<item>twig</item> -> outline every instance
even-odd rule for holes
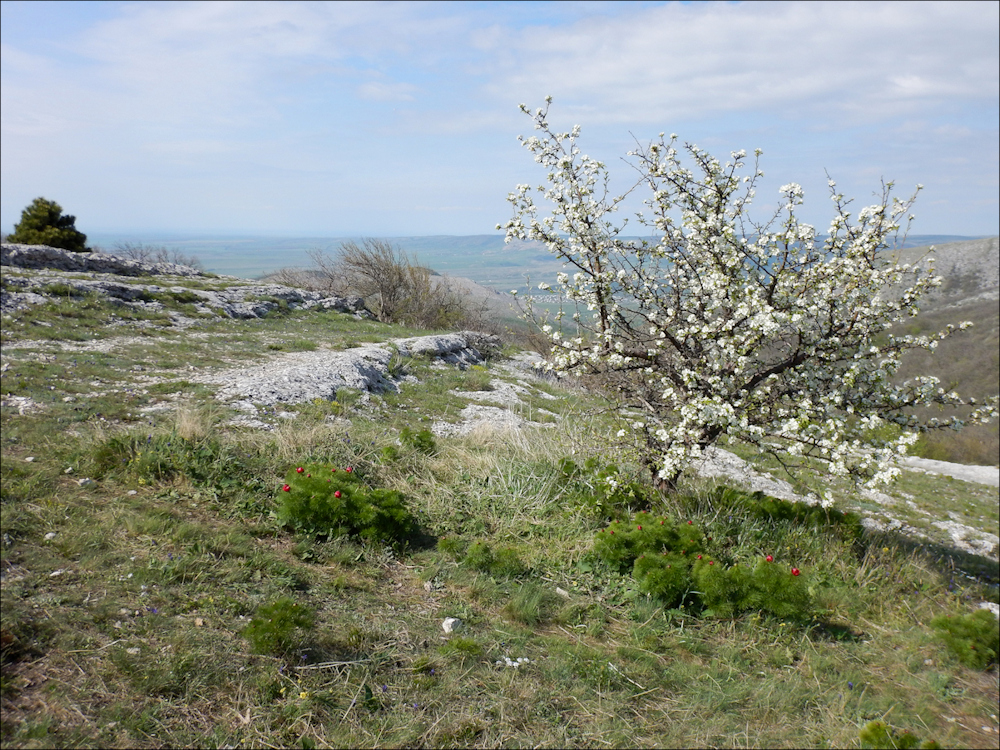
[[[361,664],[370,661],[370,659],[360,659],[362,660],[346,661],[335,661],[319,663],[320,664],[294,666],[293,669],[298,670],[315,670],[354,665]]]
[[[80,653],[85,653],[90,652],[101,651],[114,645],[121,642],[125,639],[118,639],[100,647],[96,648],[88,649],[73,650],[66,652],[67,654]]]

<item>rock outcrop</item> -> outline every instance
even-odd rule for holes
[[[29,275],[6,275],[0,298],[0,311],[10,312],[50,301],[56,289],[60,294],[83,295],[95,293],[131,306],[154,312],[164,309],[164,301],[179,301],[193,304],[195,312],[233,318],[260,318],[283,306],[293,309],[330,309],[367,318],[373,317],[360,297],[339,297],[277,284],[267,284],[206,274],[190,267],[169,263],[147,263],[100,253],[81,254],[44,246],[3,244],[0,259],[2,265],[38,271]],[[194,288],[189,285],[169,284],[172,276],[178,282],[196,277],[211,279],[221,288],[211,290]],[[125,282],[121,277],[150,278],[151,283]]]

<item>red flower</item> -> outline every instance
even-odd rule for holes
[[[698,560],[701,560],[702,559],[702,555],[699,554],[697,557]]]
[[[693,521],[691,520],[689,520],[688,523],[688,525],[693,525]]]
[[[285,492],[289,492],[291,488],[290,489],[290,485],[286,484],[284,484],[282,488],[283,491]]]
[[[349,466],[345,468],[345,470],[347,473],[351,473],[353,471],[353,467]]]
[[[771,555],[767,555],[764,559],[768,562],[773,562],[773,556]]]
[[[311,474],[307,474],[307,478],[311,478]]]
[[[332,473],[336,473],[337,471],[336,467],[335,469],[334,467],[331,471]]]
[[[615,534],[614,533],[614,531],[610,529],[609,528],[608,533],[611,535]]]
[[[637,530],[641,531],[642,530],[642,526],[641,525],[637,525]]]
[[[304,471],[303,467],[298,467],[297,469],[296,467],[296,472],[300,474]]]
[[[710,565],[710,566],[714,564],[714,561],[709,561],[708,565]]]
[[[796,568],[792,568],[791,572],[793,576],[798,576],[800,575],[800,571]]]
[[[334,494],[334,497],[339,499],[341,497],[341,493],[338,489]]]

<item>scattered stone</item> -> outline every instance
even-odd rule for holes
[[[502,659],[495,662],[496,666],[504,666],[512,668],[517,668],[524,664],[530,663],[530,660],[526,657],[519,657],[515,660],[505,656]]]
[[[49,532],[44,535],[44,539],[48,541],[50,541],[56,537],[58,533],[54,532]]]
[[[90,478],[84,478],[77,481],[79,487],[88,488],[97,487],[97,482]]]
[[[461,629],[463,623],[459,618],[447,617],[442,623],[442,628],[446,634],[450,634]]]
[[[26,457],[24,461],[30,463],[35,461],[37,459],[36,458],[32,456],[33,457]]]
[[[40,410],[44,407],[29,397],[8,395],[0,399],[0,406],[13,408],[17,409],[19,415],[24,415]]]
[[[68,467],[64,470],[64,474],[69,475],[74,473],[74,471],[73,467]]]
[[[570,598],[570,593],[560,587],[556,587],[556,593],[561,596],[565,598]]]

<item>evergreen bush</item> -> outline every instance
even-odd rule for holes
[[[787,618],[804,618],[810,615],[812,603],[807,578],[800,569],[775,563],[772,555],[768,555],[752,566],[738,562],[728,565],[716,555],[711,554],[711,538],[693,521],[683,521],[639,512],[630,523],[614,522],[597,533],[594,545],[595,553],[612,568],[623,574],[630,568],[640,590],[670,607],[675,607],[689,599],[703,607],[706,614],[728,617],[747,611],[760,611]]]
[[[361,539],[395,544],[407,542],[417,530],[416,522],[406,507],[403,495],[396,491],[370,487],[357,476],[352,467],[340,469],[326,465],[313,464],[290,469],[280,493],[278,519],[281,524],[301,532],[327,537],[355,536]]]
[[[874,750],[909,750],[913,748],[919,748],[923,750],[934,750],[940,746],[936,741],[930,740],[921,741],[914,735],[907,730],[899,731],[882,721],[870,721],[858,732],[862,747]]]
[[[298,644],[302,636],[302,632],[314,628],[315,616],[313,611],[288,597],[284,597],[270,604],[260,607],[249,624],[243,631],[243,635],[249,639],[255,653],[280,656],[291,652]]]
[[[22,211],[21,220],[15,227],[14,232],[7,237],[6,242],[33,245],[44,245],[76,252],[91,252],[86,246],[86,235],[75,228],[75,216],[62,214],[62,208],[58,203],[39,197]]]

